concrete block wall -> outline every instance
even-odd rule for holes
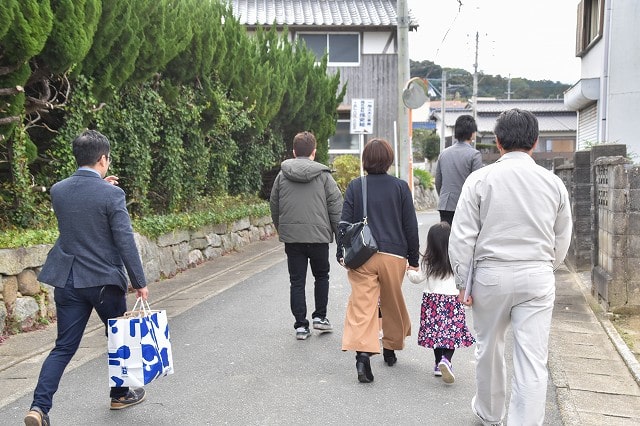
[[[627,263],[629,254],[627,244],[629,234],[628,191],[627,167],[631,162],[624,157],[614,156],[597,158],[594,163],[597,216],[597,234],[598,246],[596,254],[595,272],[594,295],[609,308],[621,307],[628,304],[626,286],[628,275]]]
[[[592,213],[591,186],[591,172],[590,153],[586,151],[575,152],[572,163],[556,164],[554,168],[555,172],[563,181],[569,193],[571,205],[573,222],[573,236],[565,262],[574,270],[589,270],[591,266],[592,232]]]
[[[618,144],[605,144],[595,146],[589,151],[575,152],[573,161],[555,164],[554,170],[566,185],[571,198],[573,222],[573,236],[566,262],[571,269],[578,271],[591,271],[592,283],[592,293],[607,310],[615,312],[640,312],[640,166],[632,164],[626,157],[626,146]]]

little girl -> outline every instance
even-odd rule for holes
[[[421,271],[407,271],[409,280],[414,283],[427,282],[422,299],[420,326],[418,334],[418,344],[428,348],[433,348],[435,357],[434,376],[441,376],[445,383],[453,383],[455,379],[451,363],[455,348],[471,346],[476,341],[466,326],[465,309],[458,299],[459,292],[456,288],[448,254],[448,244],[450,232],[450,225],[446,222],[441,222],[432,226],[428,231],[426,251],[422,256]]]

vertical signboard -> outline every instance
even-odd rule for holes
[[[351,134],[369,134],[373,133],[373,125],[374,103],[374,99],[353,99],[351,107]]]
[[[362,156],[364,141],[364,134],[373,134],[374,99],[353,99],[351,107],[351,119],[350,134],[359,134],[360,164],[360,173],[362,177],[364,173],[362,166]]]

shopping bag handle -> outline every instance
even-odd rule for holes
[[[131,311],[131,312],[135,312],[140,304],[139,309],[143,312],[145,316],[151,313],[151,310],[148,301],[145,300],[140,297],[138,297]]]

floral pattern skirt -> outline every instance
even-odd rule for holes
[[[442,348],[453,349],[461,347],[468,347],[475,343],[475,339],[468,329],[466,323],[466,318],[464,306],[459,301],[457,296],[424,292],[422,301],[420,325],[418,336],[418,345],[430,348]]]

